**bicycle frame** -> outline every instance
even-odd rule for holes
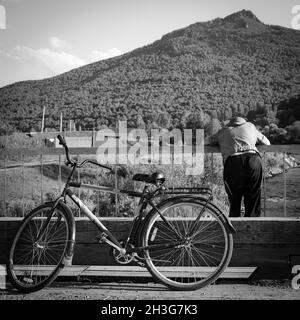
[[[127,195],[140,198],[139,204],[136,210],[136,216],[137,220],[133,221],[132,226],[127,239],[124,248],[120,243],[114,236],[102,223],[89,209],[70,189],[66,189],[66,193],[72,200],[82,211],[97,227],[102,233],[101,235],[100,242],[102,241],[117,249],[123,254],[130,252],[139,252],[143,250],[147,250],[152,249],[173,247],[184,243],[184,239],[178,239],[178,242],[166,244],[153,245],[145,247],[138,247],[134,248],[130,247],[130,250],[127,250],[127,245],[131,239],[135,225],[135,224],[140,225],[144,210],[148,204],[155,210],[159,213],[163,221],[168,225],[170,229],[174,229],[163,216],[154,204],[151,199],[157,191],[156,189],[153,193],[148,192],[148,186],[145,187],[143,192],[136,192],[132,191],[115,189],[110,187],[89,185],[90,184],[80,184],[81,187],[86,188],[92,189],[104,192],[116,194],[127,194]],[[70,183],[70,186],[75,186],[74,184]],[[76,184],[77,188],[80,185]]]
[[[157,188],[150,193],[148,184],[145,186],[143,192],[139,192],[128,190],[117,189],[112,187],[90,185],[71,181],[75,170],[77,168],[76,163],[72,166],[72,170],[68,178],[63,191],[60,197],[54,201],[53,207],[47,219],[48,220],[36,240],[37,242],[42,236],[47,227],[48,223],[52,217],[56,206],[61,202],[66,202],[66,196],[68,196],[84,214],[86,216],[93,222],[101,233],[99,243],[104,242],[118,250],[122,254],[137,252],[136,253],[146,250],[174,247],[185,243],[185,239],[179,238],[176,231],[172,225],[165,219],[163,215],[152,201],[152,198],[160,192],[161,188]],[[117,195],[126,194],[132,197],[141,198],[135,212],[135,219],[132,224],[131,229],[124,245],[124,247],[98,218],[91,211],[72,191],[70,187],[80,188],[80,187]],[[159,214],[162,220],[174,233],[178,237],[178,241],[168,243],[151,245],[142,247],[138,246],[139,247],[128,246],[131,240],[136,238],[138,236],[137,231],[138,227],[141,230],[143,214],[148,204]],[[196,227],[202,213],[205,209],[207,204],[212,198],[212,192],[206,201],[206,205],[202,209],[194,223],[191,229],[193,231]],[[234,230],[228,219],[224,218],[228,229],[231,233]],[[190,195],[191,189],[198,189],[196,188],[183,188],[186,189],[184,193]],[[198,188],[206,192],[209,188]],[[174,189],[173,192],[166,192],[166,194],[174,193]]]
[[[66,189],[66,193],[84,214],[86,216],[96,225],[98,229],[102,232],[100,242],[102,241],[119,250],[122,254],[126,254],[126,250],[115,237],[97,217],[91,211],[70,189]],[[81,184],[81,187],[86,188],[92,189],[104,192],[116,194],[124,194],[124,193],[132,195],[134,194],[135,198],[136,197],[144,198],[144,194],[142,193],[119,190],[113,188],[102,186],[97,186],[85,184]]]
[[[72,181],[72,179],[74,172],[77,167],[77,163],[73,163],[72,168],[62,193],[60,197],[55,200],[51,211],[44,226],[40,232],[36,240],[38,242],[42,237],[52,217],[56,207],[61,202],[66,202],[67,195],[86,216],[95,224],[101,233],[100,242],[104,242],[118,250],[123,254],[152,249],[173,247],[176,245],[180,245],[184,243],[184,239],[178,239],[178,242],[166,243],[162,245],[155,245],[144,247],[135,247],[127,246],[131,240],[132,236],[136,236],[134,229],[141,224],[144,211],[148,204],[156,211],[158,212],[162,219],[168,226],[172,230],[176,233],[172,225],[164,218],[162,214],[151,200],[162,188],[157,188],[152,192],[149,191],[149,187],[145,185],[143,192],[137,192],[129,190],[116,189],[111,187],[91,185]],[[80,188],[81,187],[118,195],[122,194],[126,194],[132,197],[140,198],[139,204],[136,210],[136,219],[132,224],[131,229],[124,247],[121,244],[114,236],[79,198],[72,191],[70,187]]]

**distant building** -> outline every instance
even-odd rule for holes
[[[75,147],[82,148],[80,147],[85,148],[92,147],[92,137],[86,136],[78,136],[68,137],[69,136],[65,137],[65,139],[66,142],[68,147],[73,148],[77,148]],[[55,147],[57,148],[61,148],[62,146],[58,144],[60,143],[56,137],[55,142]]]

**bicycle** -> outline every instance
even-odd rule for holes
[[[65,165],[72,167],[61,195],[54,201],[45,203],[32,210],[22,221],[11,244],[7,266],[7,271],[10,282],[20,291],[26,293],[37,291],[45,287],[54,281],[63,267],[70,265],[74,251],[76,232],[74,215],[65,200],[68,196],[84,214],[96,225],[100,232],[99,243],[105,243],[112,247],[112,253],[116,261],[121,264],[136,263],[142,267],[146,267],[154,279],[173,290],[194,290],[202,288],[216,281],[228,265],[231,258],[233,247],[233,234],[235,230],[228,219],[217,206],[212,203],[212,192],[210,188],[203,187],[193,188],[166,188],[165,183],[165,176],[160,172],[149,174],[137,174],[133,176],[132,180],[146,183],[142,192],[127,190],[116,189],[104,186],[96,186],[82,183],[73,180],[74,171],[90,163],[123,176],[127,175],[122,168],[116,171],[108,166],[100,164],[93,160],[86,159],[80,163],[69,157],[69,150],[63,137],[58,136],[59,143],[64,147],[66,155]],[[125,240],[117,239],[72,191],[72,187],[78,188],[83,187],[116,194],[126,194],[130,196],[140,198],[136,211],[128,236]],[[159,199],[158,203],[154,204],[154,199]],[[166,199],[156,198],[160,196],[167,197]]]

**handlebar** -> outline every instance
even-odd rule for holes
[[[84,166],[85,164],[90,163],[96,165],[100,167],[108,170],[113,171],[113,168],[98,163],[98,162],[91,160],[86,159],[79,164],[78,165],[77,161],[71,160],[69,156],[69,150],[65,140],[61,135],[58,135],[57,137],[59,141],[59,144],[63,146],[65,150],[66,156],[67,162],[66,160],[66,165],[71,165],[72,167],[77,166],[75,167],[80,168]]]
[[[59,144],[63,146],[65,148],[66,158],[67,158],[66,165],[70,165],[72,166],[76,165],[76,162],[70,160],[69,154],[69,150],[65,140],[63,136],[58,135],[57,137],[59,141]]]
[[[86,159],[86,161],[85,159],[82,163],[81,161],[81,164],[77,164],[77,168],[79,168],[83,167],[86,163],[90,163],[96,165],[97,165],[105,169],[112,171],[113,169],[111,167],[100,164],[98,162],[91,160]]]

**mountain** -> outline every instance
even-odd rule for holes
[[[219,18],[206,22],[199,22],[167,34],[153,43],[123,55],[103,61],[96,62],[44,80],[19,82],[0,89],[0,132],[4,133],[13,130],[29,131],[32,127],[40,127],[43,105],[46,106],[46,127],[59,129],[59,118],[62,111],[66,126],[69,119],[74,120],[78,128],[91,129],[105,125],[114,127],[118,118],[123,120],[127,119],[130,126],[140,126],[183,127],[197,119],[203,124],[212,118],[225,119],[235,114],[246,116],[250,112],[263,111],[267,115],[276,116],[278,106],[300,94],[300,31],[277,26],[263,24],[251,11],[243,10],[223,18]]]

